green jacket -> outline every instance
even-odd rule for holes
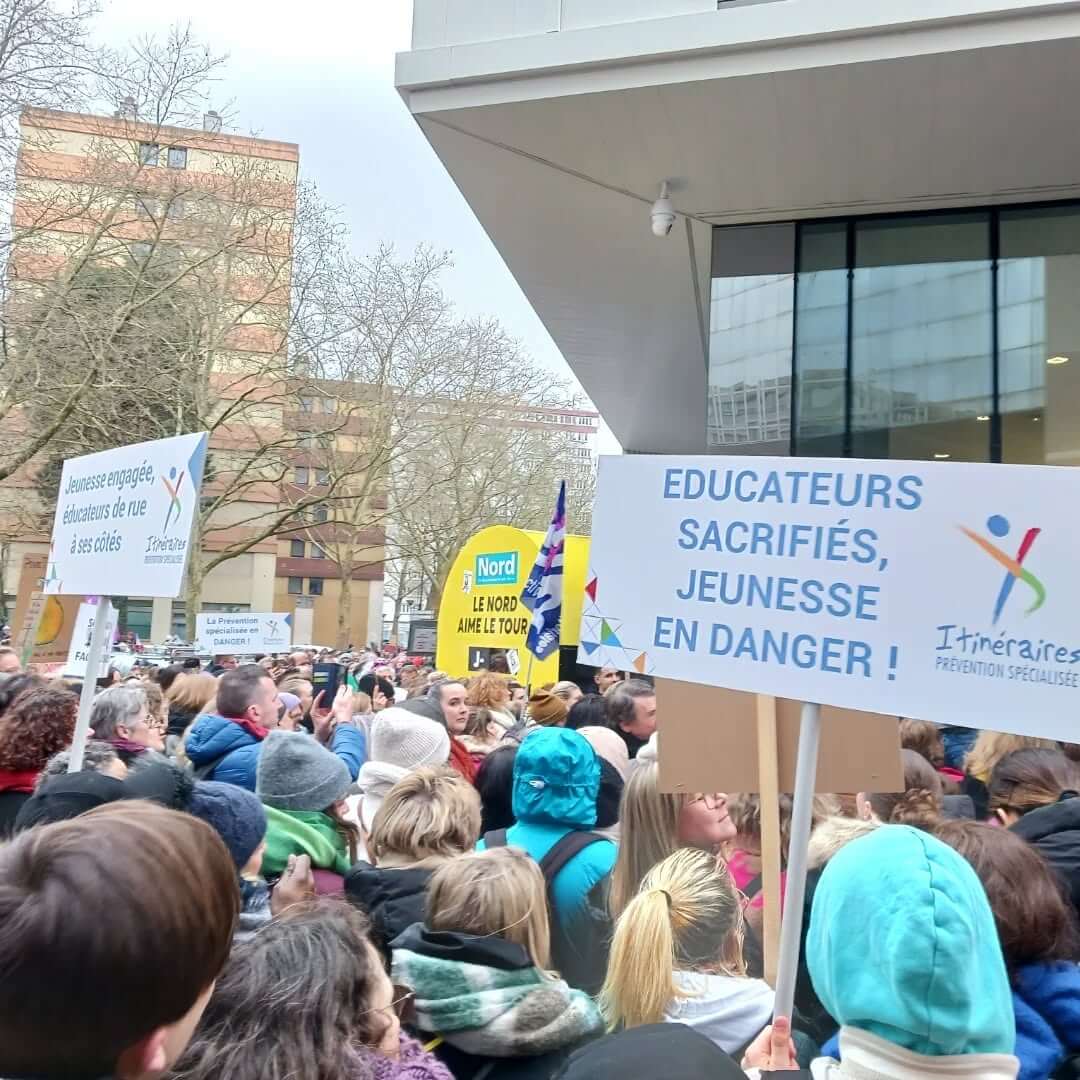
[[[331,870],[343,875],[351,868],[347,843],[330,816],[320,811],[285,811],[265,806],[268,825],[266,836],[266,848],[263,861],[263,875],[270,877],[277,877],[284,871],[289,855],[306,854],[310,856],[313,869]]]

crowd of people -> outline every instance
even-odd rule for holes
[[[816,798],[795,1012],[775,1018],[775,992],[762,975],[761,804],[755,793],[666,793],[659,780],[656,692],[648,682],[602,667],[590,683],[526,687],[496,669],[457,678],[401,656],[342,656],[344,680],[330,701],[316,687],[311,653],[148,669],[116,664],[95,696],[81,771],[67,771],[78,710],[77,687],[21,670],[15,655],[0,648],[0,1071],[5,1080],[214,1080],[640,1080],[790,1075],[841,1080],[914,1080],[920,1078],[1055,1080],[1080,1076],[1080,756],[1070,744],[900,720],[904,791],[840,793]],[[786,860],[792,802],[781,796],[782,853]]]

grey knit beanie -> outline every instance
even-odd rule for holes
[[[256,793],[265,805],[280,810],[307,811],[322,811],[344,797],[352,782],[345,762],[306,733],[273,730],[262,743],[257,770]]]

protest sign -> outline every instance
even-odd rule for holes
[[[764,755],[772,758],[778,791],[793,793],[796,779],[796,758],[800,727],[800,702],[778,697],[773,704],[774,726],[772,748],[761,746],[758,710],[760,700],[755,694],[660,678],[656,679],[657,709],[660,730],[659,789],[665,792],[729,791],[758,793]],[[900,762],[899,724],[894,716],[824,706],[820,756],[816,768],[814,791],[821,793],[890,792],[903,790],[903,772]]]
[[[47,594],[175,597],[180,593],[190,540],[192,517],[197,507],[207,443],[206,432],[122,447],[65,461],[62,475],[44,589]]]
[[[81,601],[80,597],[45,596],[42,583],[47,572],[48,558],[44,553],[28,553],[23,556],[14,613],[12,620],[13,644],[23,664],[33,663],[39,665],[64,663],[68,657],[72,634]]]
[[[252,652],[271,652],[287,650],[292,646],[292,616],[283,613],[215,612],[204,612],[197,615],[197,642],[205,649],[215,655]]]
[[[69,677],[98,679],[107,675],[110,661],[110,654],[107,646],[102,652],[96,673],[88,674],[87,669],[95,624],[98,613],[99,604],[83,603],[79,607],[71,638],[69,653],[62,674]],[[105,606],[106,614],[106,625],[104,631],[106,646],[115,639],[118,617],[117,609],[109,604]]]
[[[601,460],[579,658],[665,677],[855,709],[1072,740],[1080,698],[1080,635],[1074,617],[1080,606],[1080,580],[1075,561],[1080,472],[1069,468],[824,459],[626,456]]]

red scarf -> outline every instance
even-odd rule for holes
[[[450,744],[451,750],[450,754],[449,765],[470,783],[475,783],[477,768],[471,754],[462,742],[456,736],[450,736]]]
[[[249,734],[259,741],[265,740],[270,731],[253,721],[245,717],[227,717],[227,719],[240,726]]]
[[[32,793],[40,770],[26,770],[24,771],[0,771],[0,791],[9,791],[23,793]]]

